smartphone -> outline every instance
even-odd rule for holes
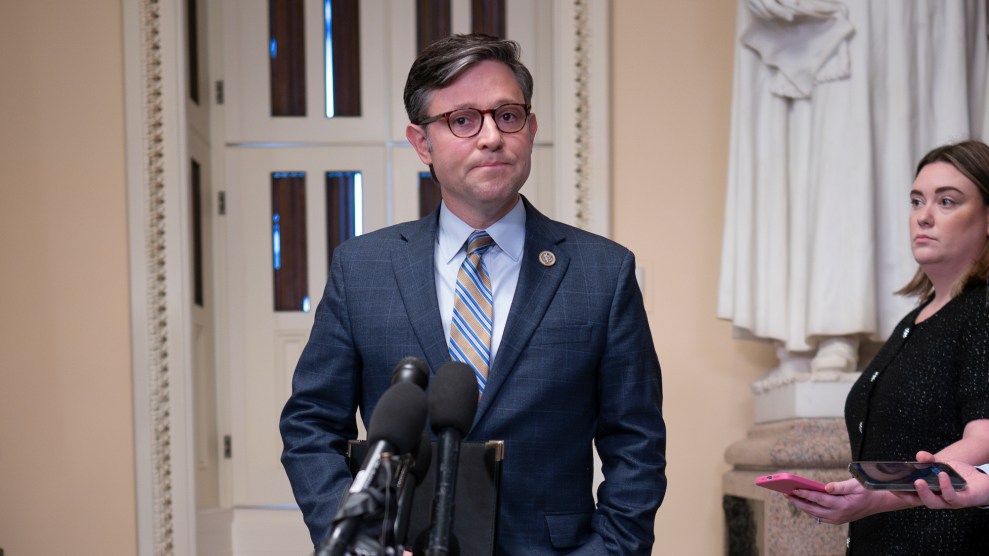
[[[798,475],[787,473],[777,473],[756,478],[755,485],[787,494],[791,494],[796,489],[804,489],[825,492],[825,484]]]
[[[955,490],[964,490],[967,482],[953,469],[948,464],[936,462],[923,463],[917,462],[861,461],[850,463],[848,468],[851,474],[867,489],[876,490],[915,491],[914,482],[919,479],[924,480],[932,491],[940,491],[938,475],[941,471],[947,473]]]

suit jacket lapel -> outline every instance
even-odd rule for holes
[[[490,406],[515,366],[523,350],[545,314],[569,265],[570,259],[559,247],[565,236],[554,226],[552,221],[540,213],[523,198],[527,212],[526,221],[526,237],[518,284],[495,360],[490,371],[485,392],[480,400],[475,422],[479,421]],[[555,262],[548,266],[540,262],[540,256],[545,250],[555,255]]]
[[[450,360],[437,300],[433,262],[438,225],[438,210],[412,224],[400,232],[401,238],[407,243],[406,248],[394,250],[392,258],[396,281],[411,325],[425,356],[426,361],[433,373],[442,365]]]

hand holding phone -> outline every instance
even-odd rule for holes
[[[825,484],[798,475],[787,473],[777,473],[756,478],[755,485],[787,494],[792,494],[793,490],[798,489],[802,489],[825,492]]]
[[[873,490],[916,491],[914,484],[917,479],[923,479],[932,491],[939,492],[940,488],[938,474],[942,472],[947,473],[955,490],[964,490],[967,482],[952,468],[948,464],[937,462],[914,462],[864,461],[862,462],[851,462],[848,467],[851,474],[867,489]]]

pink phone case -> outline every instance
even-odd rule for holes
[[[797,489],[804,489],[825,492],[825,484],[796,475],[788,473],[777,473],[756,478],[755,485],[788,494]]]

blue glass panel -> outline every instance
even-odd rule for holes
[[[307,304],[308,291],[307,272],[306,201],[305,172],[273,172],[271,182],[272,201],[271,210],[271,239],[274,297],[274,310],[279,311],[304,311]]]
[[[360,38],[360,24],[359,20],[360,4],[359,0],[323,0],[324,48],[325,113],[328,118],[339,117],[356,117],[361,115]]]
[[[363,233],[363,177],[360,171],[334,171],[326,173],[326,216],[327,243],[330,254],[339,245],[345,241]]]
[[[325,68],[324,68],[326,92],[326,117],[331,118],[335,115],[333,57],[332,4],[332,0],[324,0],[324,43],[325,53],[324,60]]]

